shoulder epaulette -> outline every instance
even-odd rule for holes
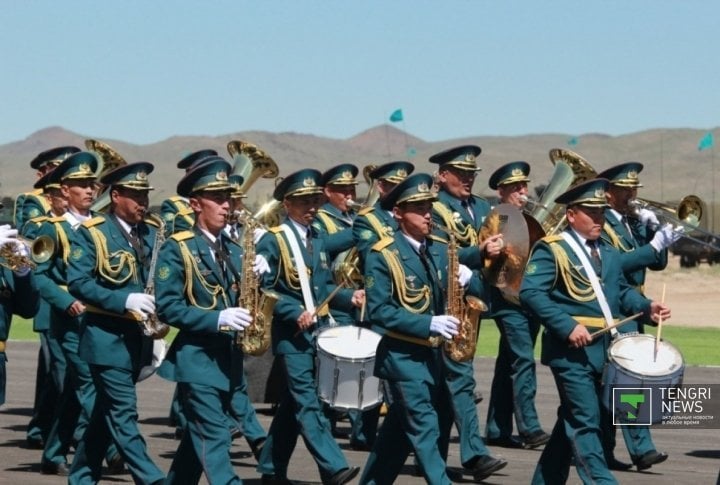
[[[174,196],[170,196],[168,200],[175,202],[181,200],[184,202],[185,201],[184,198],[178,195]]]
[[[55,218],[51,218],[46,215],[41,215],[28,220],[26,224],[29,223],[34,223],[39,225],[43,222],[47,221],[54,222],[56,221],[51,220]]]
[[[144,222],[148,225],[149,225],[153,227],[158,228],[161,226],[160,225],[154,218],[150,217],[146,217],[145,219],[144,217]]]
[[[177,241],[181,241],[189,239],[193,237],[194,237],[194,233],[192,231],[186,230],[185,231],[181,231],[176,233],[169,237],[172,239]]]
[[[51,223],[56,223],[65,221],[66,219],[62,216],[51,217],[45,216],[46,217],[45,219],[41,218],[36,218],[42,220],[46,220]]]
[[[446,244],[448,244],[448,241],[445,239],[436,235],[432,234],[428,235],[427,237],[430,239]]]
[[[547,243],[552,243],[557,242],[563,239],[561,235],[549,235],[551,236],[546,236],[541,239],[543,241]]]
[[[178,215],[190,215],[194,213],[194,211],[190,208],[183,208],[178,211]]]
[[[371,249],[374,251],[380,251],[388,246],[394,242],[394,238],[384,237],[378,241],[373,245]]]
[[[274,234],[275,234],[279,233],[283,231],[283,228],[280,226],[276,226],[268,229],[268,231]]]
[[[89,228],[102,223],[105,222],[105,218],[102,216],[98,216],[87,220],[82,223],[82,226]]]
[[[375,210],[374,206],[367,206],[369,207],[365,207],[359,210],[357,214],[361,216],[367,215],[367,214]]]

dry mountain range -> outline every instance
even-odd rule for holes
[[[600,171],[622,161],[635,160],[644,163],[645,169],[641,176],[645,187],[640,195],[653,200],[676,200],[689,193],[696,194],[709,204],[720,195],[715,193],[718,180],[714,148],[698,151],[698,142],[707,131],[692,129],[657,129],[618,136],[587,134],[576,137],[577,145],[567,146],[572,134],[547,134],[516,136],[479,136],[432,142],[421,140],[390,125],[381,125],[367,130],[351,138],[342,140],[297,133],[276,133],[252,131],[215,136],[176,136],[153,144],[137,145],[118,140],[103,138],[91,133],[78,134],[59,127],[49,127],[36,132],[25,139],[0,146],[0,196],[13,196],[30,188],[36,177],[28,164],[39,152],[59,145],[73,145],[84,148],[84,139],[97,138],[109,144],[129,162],[144,160],[153,162],[156,168],[150,178],[156,189],[151,196],[151,203],[157,204],[174,193],[176,184],[183,174],[176,167],[177,161],[189,152],[204,148],[213,148],[227,158],[226,144],[232,140],[242,140],[254,143],[267,152],[277,163],[282,176],[307,166],[324,170],[338,163],[349,162],[361,167],[367,164],[407,159],[408,147],[416,152],[410,159],[420,171],[432,172],[435,168],[426,160],[434,153],[457,145],[474,144],[483,147],[478,164],[483,168],[475,185],[475,193],[487,196],[493,193],[487,186],[487,177],[502,164],[515,160],[527,160],[532,166],[531,177],[534,185],[547,184],[553,169],[548,157],[548,150],[556,147],[570,149],[585,157],[596,170]],[[260,180],[250,192],[249,203],[263,202],[271,197],[272,181]],[[367,189],[362,184],[358,190],[360,199]],[[720,129],[714,129],[716,139]]]

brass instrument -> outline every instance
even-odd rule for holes
[[[87,139],[84,144],[88,150],[95,153],[99,157],[99,162],[96,176],[98,180],[107,173],[119,167],[127,164],[127,161],[116,151],[106,143],[92,139]],[[90,208],[91,211],[100,212],[105,212],[110,205],[110,198],[109,187],[104,187],[98,183],[96,197]]]
[[[668,204],[664,204],[659,202],[641,198],[631,199],[628,204],[632,214],[636,216],[640,209],[646,209],[651,211],[657,216],[660,223],[669,223],[675,227],[675,230],[680,230],[684,232],[683,237],[691,240],[716,250],[720,250],[720,247],[700,238],[694,237],[688,233],[695,232],[717,238],[716,234],[699,228],[700,223],[704,212],[704,203],[700,197],[693,195],[687,195],[681,199],[676,207]],[[658,228],[651,228],[655,230]]]
[[[541,225],[546,235],[552,235],[561,231],[566,225],[564,206],[554,202],[555,198],[577,184],[595,178],[597,173],[587,160],[576,153],[565,149],[555,148],[550,150],[549,155],[551,162],[556,166],[549,182],[538,201],[532,203],[533,207],[529,214]]]
[[[243,219],[244,229],[241,245],[243,249],[243,263],[240,282],[238,306],[246,308],[253,317],[253,321],[244,331],[236,333],[236,344],[239,344],[246,355],[258,356],[264,354],[270,346],[271,340],[271,326],[274,307],[279,298],[278,294],[270,290],[264,290],[260,288],[262,282],[253,269],[256,254],[254,239],[254,230],[259,226],[252,218],[247,217]]]
[[[146,216],[156,222],[159,226],[156,231],[151,258],[148,271],[148,278],[145,290],[146,294],[154,295],[155,291],[154,286],[154,273],[160,248],[165,240],[165,224],[163,218],[149,212]],[[157,339],[163,339],[169,332],[170,328],[166,323],[160,322],[156,314],[152,314],[147,318],[142,320],[143,331],[144,335]]]
[[[376,185],[369,174],[379,166],[376,164],[367,164],[363,169],[363,176],[369,188],[365,200],[363,204],[365,207],[369,207],[375,204],[379,197],[379,192]]]
[[[250,188],[259,177],[269,179],[278,177],[279,171],[276,163],[267,153],[260,149],[254,144],[238,140],[234,140],[227,143],[227,149],[229,153],[234,160],[234,163],[231,174],[243,176],[243,183],[239,190],[246,194]]]
[[[448,249],[448,277],[447,300],[447,313],[459,319],[458,334],[450,340],[446,341],[444,345],[445,352],[453,361],[462,362],[471,360],[475,354],[480,323],[480,314],[488,309],[487,305],[480,299],[471,295],[465,296],[463,287],[459,283],[457,279],[460,264],[457,252],[457,241],[452,231],[448,231],[449,238]]]
[[[46,235],[42,235],[33,240],[20,236],[16,238],[17,242],[24,245],[28,249],[29,255],[27,256],[18,255],[15,251],[14,243],[9,242],[0,247],[0,257],[4,260],[0,265],[4,266],[13,271],[26,267],[33,269],[37,268],[37,264],[41,264],[51,259],[56,249],[55,243],[51,237]]]
[[[284,207],[282,202],[274,199],[271,199],[260,207],[253,216],[253,219],[260,224],[258,227],[274,227],[280,225],[280,221]],[[277,178],[281,180],[281,177]]]

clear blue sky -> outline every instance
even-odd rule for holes
[[[535,133],[604,133],[615,135],[661,127],[710,129],[719,125],[720,73],[718,62],[720,3],[716,0],[688,1],[456,1],[392,0],[334,1],[98,1],[0,0],[0,91],[3,97],[0,114],[0,144],[21,139],[42,128],[56,124],[88,136],[146,144],[175,135],[219,135],[249,130],[290,131],[344,139],[387,121],[392,110],[402,107],[405,119],[398,127],[429,141],[476,135],[519,135]]]

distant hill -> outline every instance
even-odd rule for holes
[[[281,133],[251,131],[215,136],[176,136],[153,144],[137,145],[118,140],[102,139],[129,161],[147,160],[156,164],[151,180],[156,189],[151,195],[151,202],[156,205],[175,192],[175,187],[182,174],[175,165],[184,154],[203,148],[212,148],[229,158],[225,147],[229,141],[238,139],[254,143],[267,152],[278,164],[281,176],[307,166],[324,170],[340,162],[353,162],[361,168],[367,164],[407,159],[416,164],[418,171],[431,172],[436,168],[426,160],[434,153],[461,144],[476,144],[483,148],[478,162],[483,169],[475,185],[475,193],[486,196],[494,195],[487,185],[487,177],[502,164],[515,160],[527,160],[532,166],[532,185],[543,185],[549,181],[553,168],[548,157],[549,150],[556,147],[570,149],[586,158],[596,170],[600,171],[622,161],[637,160],[646,165],[641,177],[645,187],[639,192],[641,196],[655,200],[676,200],[690,193],[698,195],[708,204],[720,197],[720,191],[715,191],[720,179],[713,149],[698,151],[697,144],[707,131],[692,129],[656,129],[618,136],[587,134],[574,137],[578,143],[568,147],[568,141],[574,136],[566,134],[538,134],[519,136],[478,136],[431,142],[427,142],[402,131],[391,125],[382,125],[367,130],[348,139],[340,140],[293,132]],[[0,197],[12,196],[29,189],[35,180],[35,175],[28,164],[40,151],[60,145],[74,145],[83,148],[85,138],[94,138],[93,134],[77,134],[60,127],[48,127],[32,134],[25,139],[0,146]],[[260,180],[250,192],[249,202],[260,203],[271,197],[273,181]],[[363,195],[367,187],[361,185],[358,192]],[[714,129],[714,137],[720,136],[720,129]]]

